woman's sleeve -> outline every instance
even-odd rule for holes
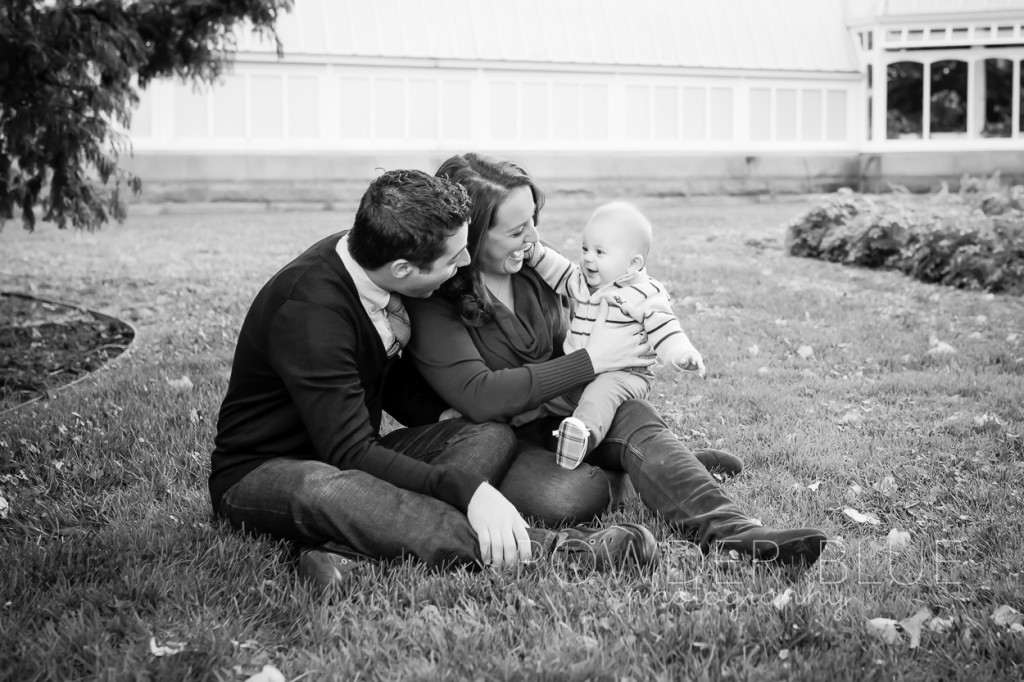
[[[594,378],[593,366],[587,353],[579,351],[543,362],[513,368],[494,370],[489,368],[474,343],[469,331],[450,304],[437,299],[413,302],[409,307],[413,329],[412,341],[408,347],[423,377],[448,404],[473,422],[506,421]]]

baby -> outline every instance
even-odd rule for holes
[[[592,329],[603,309],[607,308],[606,325],[638,324],[661,360],[683,369],[697,371],[702,378],[705,372],[702,356],[691,343],[672,311],[664,286],[648,276],[644,267],[652,240],[652,224],[637,208],[626,202],[617,201],[602,205],[594,211],[583,230],[581,264],[576,265],[554,250],[537,243],[529,254],[528,262],[552,289],[569,297],[571,304],[571,326],[564,343],[565,353],[586,347]],[[647,397],[654,376],[646,367],[631,370],[601,373],[583,389],[578,401],[573,399],[576,394],[567,394],[546,404],[547,412],[557,415],[571,414],[562,421],[558,430],[557,463],[564,468],[574,469],[592,449],[602,441],[619,406],[627,399]]]

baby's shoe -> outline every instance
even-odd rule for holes
[[[590,435],[588,428],[582,421],[574,417],[566,417],[561,423],[556,433],[558,438],[556,452],[556,461],[562,467],[570,470],[577,468],[589,451]]]

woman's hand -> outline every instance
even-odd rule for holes
[[[470,501],[467,511],[467,515],[470,525],[477,534],[483,563],[498,568],[505,566],[513,566],[519,562],[529,562],[532,557],[532,550],[526,524],[516,509],[501,493],[485,481],[477,489]]]
[[[589,355],[596,374],[612,371],[638,367],[649,367],[656,363],[657,357],[647,338],[646,332],[637,325],[606,325],[607,307],[602,305],[590,337],[586,350]]]

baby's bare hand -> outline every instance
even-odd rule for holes
[[[698,376],[703,379],[706,375],[706,369],[702,357],[698,351],[690,351],[683,354],[675,360],[675,365],[680,369],[687,371],[693,371],[697,372]]]

